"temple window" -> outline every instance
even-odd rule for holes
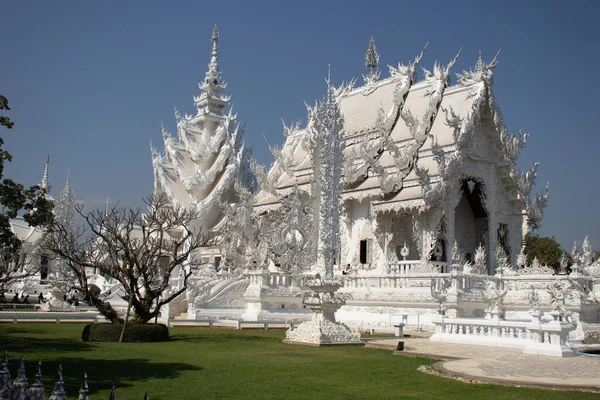
[[[48,270],[49,260],[47,256],[43,254],[40,258],[40,283],[44,283],[46,280],[48,276]]]
[[[366,264],[371,263],[372,255],[372,240],[361,240],[360,243],[360,247],[359,260],[361,264]]]
[[[158,262],[160,269],[163,274],[166,274],[168,271],[170,263],[170,257],[168,256],[160,256]]]

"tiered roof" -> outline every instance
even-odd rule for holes
[[[507,190],[513,200],[523,202],[523,207],[531,211],[544,207],[547,192],[532,202],[528,198],[537,173],[522,174],[516,168],[515,161],[527,138],[523,133],[508,134],[492,93],[493,70],[497,63],[497,56],[487,65],[480,57],[474,70],[457,74],[458,83],[450,87],[450,70],[456,60],[456,56],[445,68],[436,62],[432,72],[425,70],[425,78],[416,83],[416,68],[422,58],[423,52],[410,64],[390,68],[390,77],[378,81],[379,73],[376,69],[377,52],[372,41],[367,52],[366,62],[370,71],[363,86],[354,89],[354,80],[348,85],[342,84],[336,91],[344,121],[345,140],[344,199],[356,199],[371,198],[374,210],[396,210],[407,208],[422,210],[430,207],[435,197],[435,184],[448,176],[466,156],[476,160],[484,155],[474,153],[473,141],[483,140],[487,143],[477,149],[486,148],[494,154],[487,154],[498,166]],[[312,169],[312,162],[307,152],[306,131],[297,125],[286,129],[287,138],[283,148],[274,152],[276,159],[266,176],[258,176],[263,189],[256,197],[256,210],[260,212],[278,207],[281,197],[287,195],[296,185],[301,190],[309,192]],[[481,129],[484,119],[489,120],[489,129]]]
[[[226,112],[230,97],[221,94],[227,85],[222,79],[218,61],[218,47],[219,33],[216,24],[211,39],[213,43],[210,62],[204,80],[198,84],[202,92],[200,96],[195,96],[194,100],[197,110],[196,115],[192,116],[187,115],[181,116],[177,110],[175,116],[177,124],[177,137],[172,136],[163,126],[164,153],[160,154],[151,144],[152,157],[155,179],[155,193],[165,192],[174,203],[189,208],[195,208],[203,214],[220,213],[218,209],[223,196],[230,188],[238,173],[244,152],[241,142],[242,130],[238,127],[237,118],[230,109]]]

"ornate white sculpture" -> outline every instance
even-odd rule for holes
[[[458,245],[457,241],[455,240],[452,250],[451,258],[453,265],[457,265],[460,264],[462,259],[460,251]]]
[[[540,302],[540,298],[538,293],[533,286],[530,287],[530,291],[528,294],[528,300],[530,305],[530,309],[529,311],[532,317],[533,322],[539,322],[540,313],[541,311]]]
[[[267,238],[270,257],[280,269],[294,273],[306,272],[314,267],[316,260],[312,207],[302,200],[300,192],[296,188],[290,195],[283,199],[281,208],[269,218],[271,232]]]
[[[401,249],[401,254],[403,258],[403,260],[406,260],[406,258],[409,254],[409,249],[406,244],[406,242],[405,240],[403,247]]]
[[[340,217],[342,185],[341,174],[343,144],[342,140],[343,126],[343,118],[333,92],[329,76],[326,100],[309,109],[308,130],[314,177],[311,190],[314,227],[316,236],[316,277],[307,283],[310,290],[304,294],[303,303],[313,311],[312,319],[302,324],[295,329],[286,331],[286,340],[290,342],[317,344],[340,344],[361,343],[359,334],[350,330],[346,325],[336,322],[335,313],[345,302],[346,296],[335,292],[343,285],[339,278],[334,278],[333,267],[340,248]]]
[[[568,272],[568,259],[565,252],[563,252],[560,259],[560,273],[563,274],[567,274]]]
[[[259,240],[259,236],[261,232],[257,216],[253,215],[253,197],[251,192],[240,184],[236,183],[235,188],[238,195],[238,202],[231,204],[222,204],[225,217],[225,222],[220,231],[220,247],[224,262],[224,267],[232,271],[238,268],[244,268],[251,267],[256,265],[263,266],[267,254],[260,254]]]
[[[503,279],[496,280],[488,280],[485,284],[485,290],[481,292],[484,299],[488,304],[488,308],[486,310],[486,318],[491,319],[504,318],[503,299],[506,295],[508,291],[508,287],[504,285]]]
[[[444,305],[447,301],[449,297],[449,290],[451,287],[451,280],[448,278],[431,278],[430,292],[432,297],[438,304],[437,310],[439,314],[445,314],[445,309]]]
[[[573,285],[571,281],[566,281],[556,281],[552,282],[547,285],[546,290],[550,295],[551,299],[551,303],[555,310],[561,318],[567,316],[568,312],[566,306],[567,299],[570,299],[574,297]]]
[[[541,265],[541,264],[537,258],[538,257],[534,257],[534,259],[529,267],[525,267],[517,272],[521,275],[550,275],[554,274],[554,270],[546,266]]]
[[[495,254],[496,262],[496,275],[513,275],[517,273],[511,268],[509,258],[504,249],[499,243],[496,248]]]
[[[592,248],[590,244],[587,236],[586,236],[582,244],[582,249],[583,253],[580,259],[581,266],[584,268],[592,264],[593,260],[593,255]]]
[[[71,228],[74,226],[75,218],[75,214],[76,196],[70,186],[70,170],[67,174],[66,184],[63,190],[57,199],[54,210],[55,210],[55,218],[56,222],[67,228]]]
[[[380,56],[376,48],[373,36],[371,36],[368,49],[365,58],[365,66],[369,71],[367,75],[362,75],[365,82],[369,87],[373,88],[380,76],[380,72],[377,67],[378,67],[379,60]],[[370,92],[365,94],[369,94]]]
[[[175,116],[177,123],[177,136],[173,137],[163,126],[164,151],[161,155],[151,144],[152,161],[154,170],[155,193],[165,192],[174,203],[189,208],[195,208],[203,214],[197,225],[207,231],[215,227],[221,220],[221,203],[225,202],[230,203],[235,200],[233,185],[235,181],[249,182],[248,173],[243,166],[248,156],[241,142],[242,130],[237,123],[237,117],[231,111],[225,112],[231,98],[222,94],[227,85],[222,80],[218,62],[218,46],[219,34],[216,24],[211,39],[213,43],[211,57],[204,80],[199,84],[202,94],[193,98],[198,112],[193,116],[182,116],[176,111]]]
[[[482,275],[487,274],[487,253],[485,249],[481,243],[475,251],[474,258],[472,262],[472,266],[468,261],[464,267],[464,272],[472,274],[478,274]]]

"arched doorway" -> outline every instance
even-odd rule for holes
[[[486,198],[485,191],[485,185],[481,179],[473,177],[464,177],[460,183],[460,199],[458,204],[455,209],[454,216],[455,239],[459,249],[463,252],[462,256],[467,260],[473,258],[476,248],[481,244],[488,248],[488,212],[485,203]]]

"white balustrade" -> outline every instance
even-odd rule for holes
[[[496,319],[482,319],[448,318],[443,315],[434,316],[432,321],[436,326],[436,332],[429,340],[438,342],[515,348],[523,349],[523,354],[532,354],[565,357],[574,355],[573,351],[566,346],[569,331],[574,329],[573,325],[557,320],[544,323],[536,321],[515,321]]]

